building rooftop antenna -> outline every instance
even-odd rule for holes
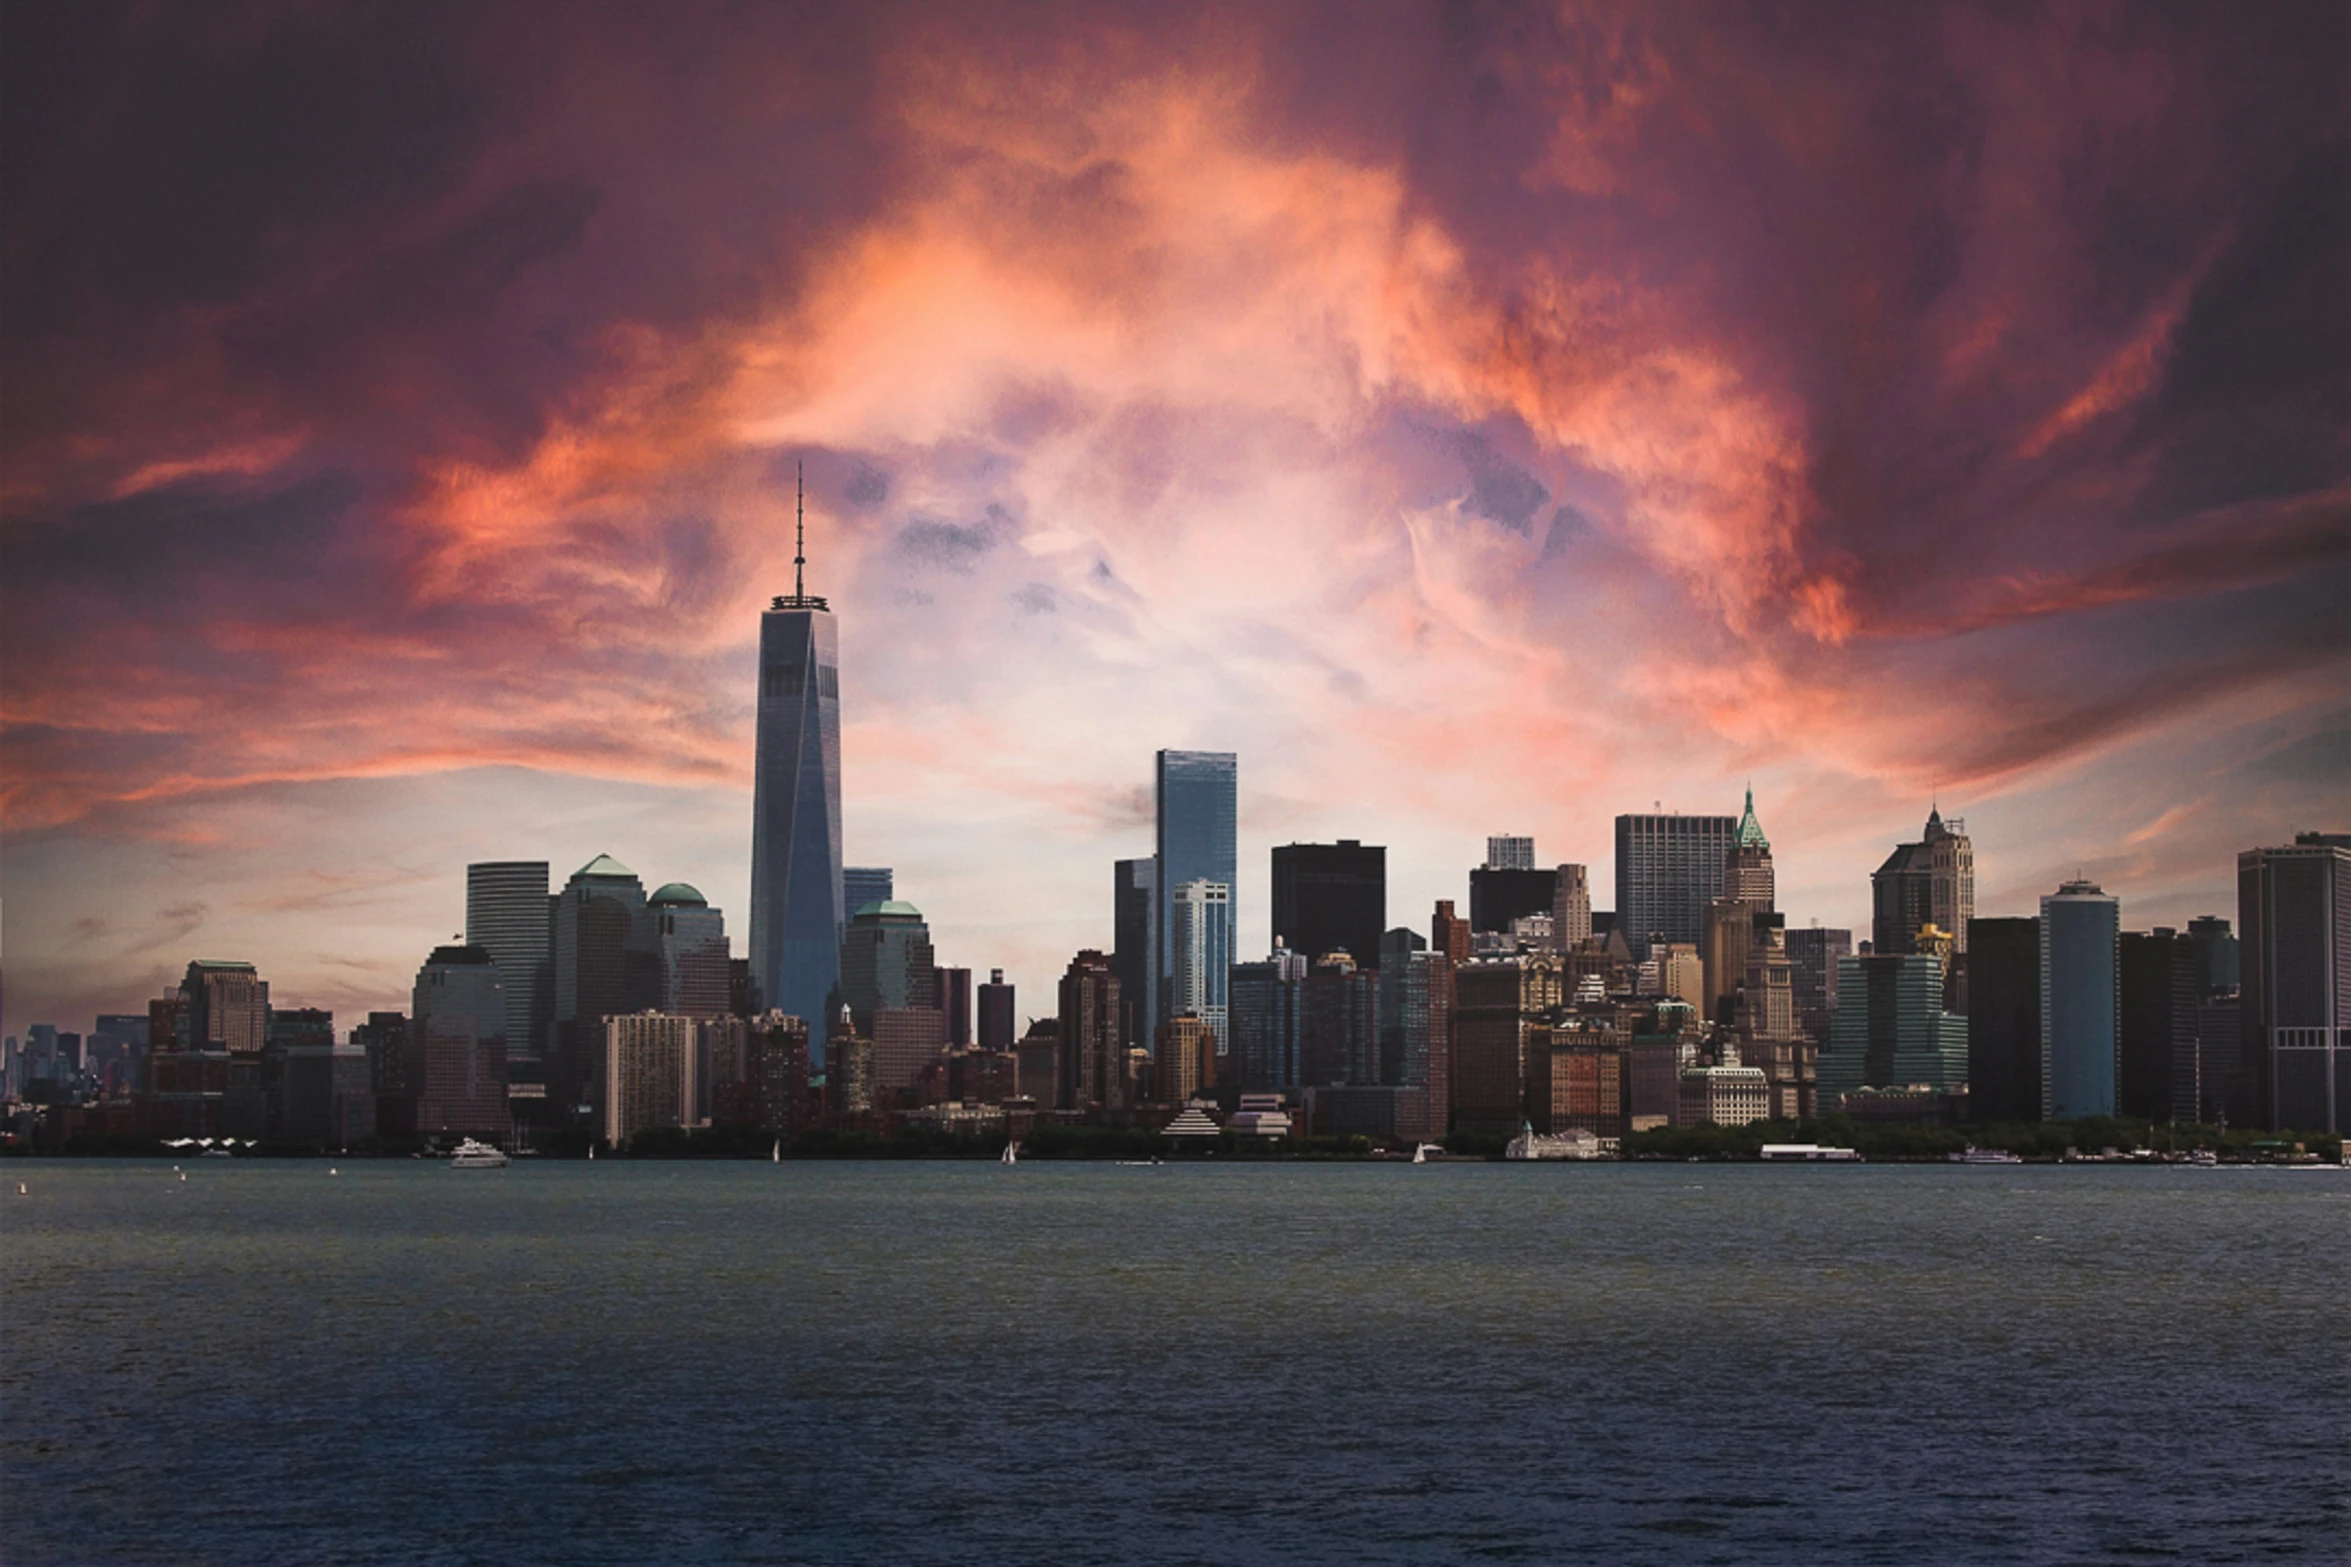
[[[771,603],[771,610],[798,609],[830,610],[826,600],[821,597],[810,597],[805,591],[805,499],[804,461],[796,460],[794,592],[790,597],[776,596]]]

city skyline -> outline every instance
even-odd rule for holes
[[[1610,889],[1618,814],[1728,815],[1753,781],[1790,924],[1869,929],[1869,871],[1935,807],[1969,823],[1979,914],[2017,917],[2077,877],[2120,899],[2127,929],[2234,913],[2236,853],[2339,824],[2351,757],[2342,277],[2340,13],[2141,11],[2137,25],[1926,8],[1868,23],[1630,14],[1553,27],[1455,15],[1353,29],[1320,12],[1106,16],[679,19],[657,50],[613,14],[533,27],[521,7],[382,25],[28,11],[11,21],[7,326],[1,744],[7,1033],[134,1008],[197,956],[257,962],[284,1001],[353,1019],[403,1002],[425,957],[463,925],[469,863],[546,860],[558,879],[602,854],[707,892],[747,952],[760,611],[791,579],[793,465],[807,462],[811,560],[840,620],[839,862],[890,867],[954,965],[1004,969],[1036,1013],[1075,951],[1113,945],[1106,866],[1152,852],[1151,757],[1164,748],[1240,756],[1236,959],[1267,950],[1269,850],[1348,838],[1387,848],[1390,922],[1418,925],[1503,832]]]

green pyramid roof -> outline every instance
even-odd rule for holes
[[[623,864],[607,854],[600,854],[575,873],[575,879],[579,877],[604,877],[633,878],[636,874]]]
[[[1768,851],[1770,846],[1756,816],[1751,786],[1746,792],[1744,811],[1736,832],[1736,843],[1739,848],[1750,848]]]

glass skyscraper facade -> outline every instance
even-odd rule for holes
[[[2040,900],[2041,977],[2042,1103],[2047,1118],[2062,1120],[2116,1114],[2119,1058],[2118,901],[2090,882],[2074,880]]]
[[[1229,889],[1217,883],[1193,880],[1173,888],[1168,1010],[1171,1016],[1187,1012],[1197,1015],[1210,1029],[1220,1050],[1228,1040],[1226,993],[1234,955],[1230,945],[1233,928]]]
[[[843,869],[844,918],[852,918],[869,904],[893,901],[895,896],[893,867],[854,866]]]
[[[1146,1037],[1153,1036],[1168,1007],[1169,979],[1173,972],[1173,890],[1187,882],[1210,882],[1227,888],[1220,947],[1226,953],[1237,951],[1234,917],[1240,894],[1237,878],[1237,756],[1233,753],[1163,750],[1157,753],[1155,785],[1157,827],[1155,905],[1158,915],[1154,937],[1158,995]],[[1227,1006],[1227,974],[1221,971],[1208,976],[1207,1006],[1223,1011]]]
[[[1115,861],[1113,901],[1114,927],[1113,966],[1120,980],[1124,1036],[1128,1046],[1144,1045],[1153,1035],[1159,995],[1156,861],[1147,857]],[[1220,1036],[1218,1049],[1225,1048]]]
[[[758,1004],[808,1021],[812,1070],[822,1071],[827,1030],[838,1001],[844,908],[837,624],[824,599],[797,593],[776,599],[762,616],[748,956]]]

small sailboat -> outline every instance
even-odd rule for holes
[[[1008,1165],[1017,1164],[1018,1142],[1008,1140],[1000,1157],[1000,1162]]]
[[[593,1162],[595,1158],[595,1147],[591,1143],[587,1156],[589,1161]]]
[[[781,1149],[780,1138],[775,1141],[771,1150],[771,1163],[781,1163]]]

